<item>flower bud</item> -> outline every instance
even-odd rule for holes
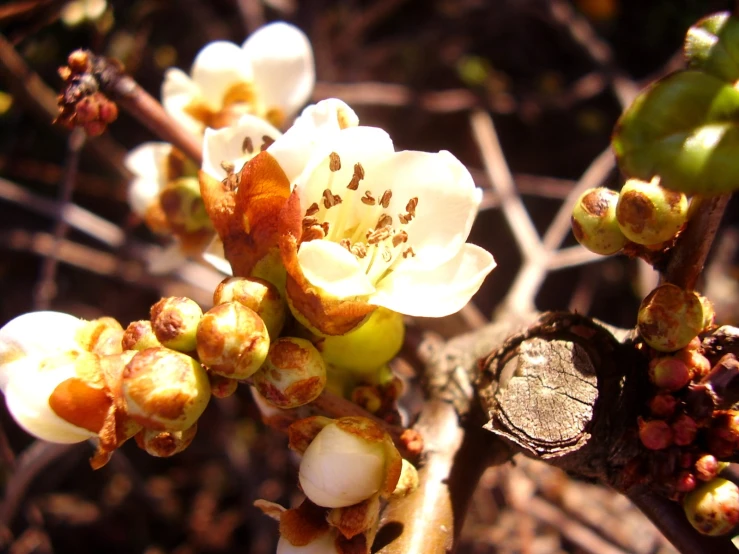
[[[204,314],[197,303],[187,297],[168,297],[162,299],[152,306],[150,314],[152,328],[158,340],[164,347],[182,352],[190,352],[196,349],[196,334],[200,320]]]
[[[331,526],[335,528],[347,539],[351,539],[359,534],[375,528],[379,520],[380,506],[379,494],[375,494],[369,498],[359,503],[347,507],[335,508],[329,511],[326,519]]]
[[[308,340],[291,337],[282,337],[273,343],[261,369],[253,375],[253,384],[264,398],[273,405],[284,409],[297,407],[309,403],[320,395],[326,384],[326,363],[314,346]]]
[[[685,470],[680,472],[676,480],[675,489],[679,492],[684,493],[689,492],[695,489],[697,482],[695,476],[690,472]]]
[[[234,379],[245,379],[253,375],[263,363],[267,355],[270,344],[268,332],[261,318],[252,310],[236,302],[229,302],[212,307],[203,317],[197,329],[197,352],[201,362],[213,373]]]
[[[670,446],[673,442],[673,433],[668,423],[662,420],[654,420],[646,421],[639,417],[638,421],[639,433],[639,437],[643,445],[650,450],[661,450]]]
[[[169,457],[181,452],[187,448],[191,443],[195,436],[197,431],[197,423],[191,427],[182,431],[161,431],[145,428],[135,435],[135,439],[138,446],[149,454],[155,457]]]
[[[123,333],[123,329],[119,322],[111,317],[103,317],[90,321],[84,322],[77,336],[77,340],[83,347],[87,351],[102,355],[113,355],[122,353],[121,340]]]
[[[642,301],[637,318],[637,328],[641,336],[647,344],[656,350],[663,352],[673,352],[684,347],[701,332],[703,325],[703,309],[696,295],[672,284],[666,283],[656,288]]]
[[[716,478],[688,494],[683,501],[683,507],[687,517],[693,527],[702,534],[713,536],[725,534],[732,530],[739,521],[739,488],[733,483],[721,478]]]
[[[706,297],[702,295],[695,293],[700,302],[703,309],[703,327],[701,332],[705,332],[709,331],[714,328],[715,324],[715,310],[712,302]]]
[[[198,362],[185,354],[161,347],[144,350],[136,354],[125,368],[122,377],[120,396],[125,405],[125,410],[131,418],[148,428],[172,431],[183,431],[194,425],[205,409],[211,396],[209,382],[206,372]]]
[[[688,202],[685,194],[665,189],[659,185],[659,178],[655,177],[649,183],[632,178],[626,182],[621,190],[616,211],[617,220],[622,232],[629,240],[642,245],[656,245],[672,239],[687,220]]]
[[[372,414],[376,413],[382,408],[383,400],[379,392],[376,387],[368,385],[361,385],[356,387],[352,390],[351,401],[360,406]]]
[[[699,351],[686,347],[675,353],[675,358],[682,360],[687,366],[690,371],[693,378],[699,378],[708,374],[711,369],[710,361],[702,354]]]
[[[291,544],[287,538],[281,536],[278,542],[276,554],[341,554],[336,545],[336,533],[328,529],[326,532],[308,544],[298,546]]]
[[[396,487],[392,494],[393,498],[399,498],[407,496],[416,490],[419,485],[419,478],[417,469],[410,462],[403,458],[401,474]]]
[[[691,378],[691,372],[685,363],[679,359],[668,356],[654,359],[650,364],[649,375],[651,382],[659,388],[673,392],[682,388],[687,385]]]
[[[715,456],[708,454],[703,454],[695,461],[694,468],[696,477],[702,481],[710,481],[718,475],[720,468],[719,463]]]
[[[673,433],[673,439],[675,445],[682,446],[686,446],[692,443],[696,437],[698,428],[696,422],[688,415],[683,414],[678,416],[671,426]]]
[[[389,494],[395,489],[399,478],[402,464],[400,456],[388,436],[377,424],[365,418],[347,417],[326,425],[316,436],[305,451],[300,465],[299,476],[300,485],[308,498],[317,505],[332,508],[344,507],[359,503],[378,493]]]
[[[375,309],[366,321],[358,327],[342,335],[327,336],[319,340],[317,346],[328,363],[349,371],[360,373],[367,373],[376,371],[393,358],[399,351],[403,343],[405,332],[405,327],[402,315],[382,307]]]
[[[149,348],[153,348],[162,346],[155,334],[149,320],[142,320],[130,323],[123,333],[121,343],[123,350],[132,350],[141,351]]]
[[[578,242],[592,252],[603,255],[615,254],[623,248],[627,241],[618,224],[616,217],[616,207],[619,197],[617,192],[601,187],[586,190],[579,198],[574,206],[571,221],[573,233]]]
[[[226,398],[232,395],[236,392],[239,383],[237,380],[221,376],[213,373],[209,373],[209,377],[212,395],[217,398]]]
[[[668,393],[659,393],[652,398],[649,402],[649,408],[652,415],[659,418],[669,418],[674,414],[678,401],[674,396]]]
[[[235,301],[255,311],[263,321],[267,328],[271,340],[277,340],[285,322],[287,311],[286,303],[275,286],[267,281],[253,277],[228,277],[221,282],[214,292],[213,299],[214,305]]]

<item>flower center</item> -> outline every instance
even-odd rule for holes
[[[215,108],[200,98],[196,98],[183,109],[189,116],[209,127],[215,129],[225,128],[235,123],[242,115],[249,114],[255,115],[267,121],[274,126],[280,128],[284,123],[286,115],[277,107],[268,108],[262,105],[256,95],[252,84],[248,82],[239,82],[228,88],[224,93],[219,108]]]
[[[316,240],[329,240],[339,244],[355,256],[361,268],[372,282],[376,284],[391,270],[399,260],[415,256],[406,228],[415,217],[418,204],[418,197],[410,198],[405,205],[405,210],[393,216],[389,210],[394,191],[387,189],[378,198],[369,190],[361,190],[361,182],[365,177],[365,170],[361,163],[354,164],[352,177],[341,195],[333,193],[334,174],[341,169],[341,158],[335,151],[329,155],[330,179],[319,200],[310,204],[305,213],[302,223],[303,233],[301,242]]]

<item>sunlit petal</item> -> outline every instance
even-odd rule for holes
[[[316,240],[303,243],[298,253],[298,259],[304,275],[312,285],[329,292],[333,296],[340,298],[345,298],[370,294],[375,290],[360,267],[355,256],[336,243],[322,240]]]
[[[170,68],[165,73],[161,91],[162,105],[167,113],[190,132],[196,135],[202,134],[203,124],[192,117],[185,112],[186,108],[192,104],[200,98],[200,90],[197,84],[184,72],[176,68]]]
[[[134,149],[127,155],[124,163],[126,167],[135,177],[128,190],[129,205],[136,214],[142,217],[155,200],[167,182],[167,159],[172,150],[171,144],[155,142],[148,142],[142,144]]]
[[[211,108],[216,110],[220,109],[226,92],[235,85],[253,80],[249,61],[243,50],[238,46],[232,43],[224,41],[217,41],[209,44],[199,52],[194,61],[191,72],[193,81],[199,88],[202,98]]]

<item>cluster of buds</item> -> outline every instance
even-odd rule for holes
[[[108,77],[111,72],[116,74],[120,71],[120,67],[113,65],[88,51],[78,50],[70,54],[67,61],[68,65],[60,68],[59,73],[64,83],[63,91],[58,99],[59,115],[55,121],[69,128],[82,127],[89,136],[97,136],[102,134],[106,129],[108,125],[117,119],[118,111],[116,104],[112,101],[101,91],[100,80]]]
[[[359,417],[347,417],[336,420],[316,416],[297,421],[289,427],[290,447],[302,455],[299,473],[299,481],[306,498],[300,506],[290,510],[262,501],[256,503],[260,508],[280,521],[280,540],[276,551],[281,554],[312,552],[346,554],[350,552],[369,553],[377,529],[382,499],[409,494],[419,485],[415,468],[401,457],[388,434],[372,420]]]
[[[623,251],[627,254],[651,259],[655,252],[660,252],[670,247],[687,220],[688,212],[688,201],[685,194],[669,190],[661,186],[659,177],[655,177],[649,182],[631,179],[626,182],[619,193],[603,187],[586,190],[578,199],[573,209],[571,220],[573,233],[578,241],[592,252],[603,255],[611,255]]]

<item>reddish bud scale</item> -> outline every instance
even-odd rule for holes
[[[656,420],[646,421],[641,418],[638,419],[639,433],[639,437],[643,445],[650,450],[662,450],[670,446],[673,442],[673,432],[669,424],[665,421],[657,419]]]
[[[696,422],[690,417],[687,415],[683,414],[678,416],[671,426],[673,433],[673,440],[676,445],[681,446],[686,446],[692,443],[695,439],[698,429]]]
[[[666,393],[659,393],[652,398],[649,402],[649,408],[652,415],[661,418],[669,418],[673,416],[678,403],[677,399],[672,394],[664,392]]]

